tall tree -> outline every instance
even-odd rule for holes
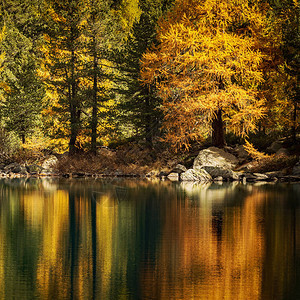
[[[57,0],[52,0],[47,2],[49,4],[47,12],[48,16],[47,33],[45,37],[46,42],[45,53],[45,58],[50,75],[50,82],[55,88],[58,93],[62,112],[67,112],[69,116],[68,119],[70,125],[69,130],[69,148],[70,154],[75,153],[78,147],[77,142],[77,138],[80,131],[81,125],[82,102],[83,98],[81,93],[82,89],[82,71],[83,67],[82,56],[83,53],[82,36],[84,16],[83,12],[85,3],[80,0],[69,0],[65,1]]]
[[[298,118],[298,112],[300,108],[300,89],[299,85],[300,75],[300,57],[299,53],[300,45],[300,4],[298,0],[284,0],[280,1],[274,0],[268,0],[271,6],[274,19],[273,20],[274,24],[279,23],[282,36],[282,43],[281,47],[283,60],[281,75],[285,81],[281,84],[285,87],[282,96],[286,101],[285,109],[285,113],[289,112],[289,117],[292,137],[295,143],[296,139],[296,132],[299,125]]]
[[[85,46],[86,48],[86,55],[89,59],[86,65],[87,72],[86,73],[87,79],[91,82],[90,87],[87,88],[88,107],[91,107],[92,113],[90,124],[91,130],[91,150],[94,154],[96,153],[98,132],[97,133],[100,102],[103,102],[109,98],[109,93],[105,87],[104,83],[110,76],[107,71],[107,67],[103,67],[103,64],[110,65],[107,61],[108,57],[108,49],[116,47],[122,42],[124,35],[119,33],[122,31],[120,17],[122,2],[116,4],[116,1],[108,0],[91,0],[86,2],[86,24],[84,32],[87,42]]]
[[[33,25],[34,19],[38,25],[39,23],[37,19],[38,12],[31,2],[27,1],[10,0],[2,3],[4,11],[2,17],[2,21],[5,25],[5,33],[1,47],[4,52],[8,53],[3,61],[3,67],[2,78],[5,83],[2,95],[2,113],[7,129],[16,132],[21,138],[24,144],[25,138],[37,125],[40,119],[40,114],[43,107],[43,100],[44,92],[43,85],[38,75],[39,61],[36,50],[39,36],[33,33],[34,29],[37,25]],[[31,14],[27,13],[31,10]]]
[[[156,33],[157,21],[171,6],[174,1],[170,0],[149,0],[140,2],[139,6],[141,11],[141,15],[135,22],[131,30],[130,35],[123,49],[114,55],[117,60],[118,67],[121,72],[121,78],[118,92],[124,96],[119,106],[125,123],[133,125],[134,131],[140,136],[146,139],[147,145],[152,145],[153,136],[157,133],[162,119],[161,112],[158,110],[161,100],[156,93],[155,86],[153,85],[146,86],[142,84],[140,76],[141,60],[143,55],[153,44],[157,45]]]
[[[227,1],[223,0],[177,0],[173,11],[168,14],[160,23],[159,34],[160,45],[144,55],[143,62],[142,77],[145,84],[155,83],[160,95],[163,99],[163,110],[165,117],[166,139],[176,146],[188,146],[191,140],[201,138],[210,131],[209,124],[212,132],[212,143],[216,146],[224,146],[224,121],[232,131],[243,136],[248,132],[255,129],[257,122],[264,112],[264,100],[259,98],[258,87],[263,80],[261,65],[266,55],[260,49],[263,41],[267,34],[268,20],[264,13],[260,10],[256,1],[238,0]]]

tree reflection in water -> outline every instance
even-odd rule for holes
[[[204,299],[298,299],[300,292],[296,283],[300,281],[299,274],[300,269],[299,212],[300,186],[296,184],[257,185],[227,184],[204,184],[137,181],[111,181],[36,179],[32,180],[0,180],[0,299],[26,299]]]

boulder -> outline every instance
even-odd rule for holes
[[[300,159],[299,162],[293,167],[292,171],[292,175],[296,176],[300,176]]]
[[[203,166],[202,169],[203,169],[209,173],[212,177],[212,178],[221,177],[224,179],[235,180],[239,180],[239,175],[235,172],[230,169],[227,169],[219,167],[207,166]]]
[[[176,173],[180,174],[183,173],[187,171],[187,169],[184,165],[178,164],[172,169],[171,173]]]
[[[273,171],[269,172],[263,173],[268,176],[268,178],[273,180],[283,175],[282,172],[283,171]]]
[[[20,164],[18,163],[12,163],[4,167],[4,172],[7,173],[18,173],[22,171],[22,168]]]
[[[57,164],[58,160],[56,156],[52,155],[45,160],[44,161],[42,165],[43,170],[47,172],[48,170],[48,172],[52,172],[55,165]]]
[[[270,179],[270,177],[268,175],[259,173],[244,173],[243,176],[243,182],[247,181],[251,182],[262,181],[269,181]]]
[[[212,178],[210,174],[206,171],[202,169],[198,170],[192,169],[188,169],[187,171],[181,174],[181,180],[184,181],[203,181],[205,182],[212,181]]]
[[[253,173],[253,174],[256,178],[257,181],[264,181],[269,179],[269,176],[265,174],[259,173]]]
[[[171,172],[167,177],[169,180],[174,181],[179,181],[179,178],[180,174],[179,173]]]
[[[198,170],[202,169],[204,166],[211,167],[215,167],[232,170],[238,163],[238,159],[233,155],[224,151],[224,150],[214,147],[210,147],[210,148],[200,151],[198,155],[194,161],[193,168],[193,169]]]

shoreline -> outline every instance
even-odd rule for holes
[[[5,174],[4,173],[0,174],[0,179],[7,179],[42,178],[72,179],[116,179],[114,178],[123,179],[157,179],[162,181],[179,182],[207,183],[230,183],[234,182],[243,183],[270,182],[268,183],[289,182],[300,182],[300,176],[290,175],[286,175],[270,177],[266,178],[248,177],[248,178],[242,175],[241,178],[234,180],[179,180],[169,179],[168,176],[150,176],[138,174],[96,174],[73,172],[75,173],[66,173],[62,174],[54,173],[28,174],[24,175],[24,174],[13,173]],[[263,175],[268,176],[263,173],[258,175]]]

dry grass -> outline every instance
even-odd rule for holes
[[[295,155],[293,156],[289,156],[281,154],[282,155],[276,155],[267,157],[260,159],[255,163],[254,163],[252,168],[249,170],[252,172],[262,173],[266,172],[277,171],[281,171],[285,169],[292,169],[295,164],[297,163],[298,159],[299,158]]]
[[[65,155],[59,158],[59,161],[56,167],[59,174],[69,173],[83,173],[96,174],[113,175],[117,173],[120,174],[125,174],[144,175],[153,170],[162,170],[162,168],[171,168],[176,162],[176,160],[170,158],[171,155],[166,151],[159,151],[147,148],[135,143],[131,143],[120,147],[114,151],[105,148],[101,148],[96,156],[88,153],[84,153],[71,156]]]

